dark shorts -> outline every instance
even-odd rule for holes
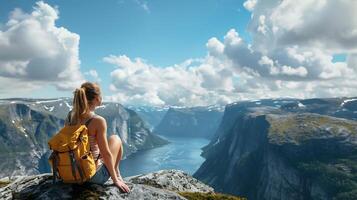
[[[97,171],[95,175],[89,180],[87,181],[89,182],[99,184],[104,184],[110,177],[110,176],[109,172],[104,164],[103,163]]]

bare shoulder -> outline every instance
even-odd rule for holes
[[[92,122],[93,120],[95,124],[102,124],[106,125],[106,121],[104,117],[101,116],[96,114],[93,118]]]

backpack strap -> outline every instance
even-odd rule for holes
[[[99,153],[95,161],[96,164],[97,162],[98,161],[100,157],[100,153]]]
[[[71,114],[72,110],[70,110],[67,115],[65,122],[65,124],[68,123],[66,124],[70,124],[71,120]],[[93,116],[86,120],[84,124],[88,127],[88,126],[90,122],[96,114],[93,115]]]
[[[94,118],[95,114],[93,116],[86,120],[86,122],[84,124],[88,127],[89,124],[93,118]]]
[[[52,161],[52,165],[53,179],[53,184],[55,184],[57,180],[58,174],[58,162],[59,160],[58,153],[57,151],[53,151],[50,156],[49,159],[50,160]]]
[[[76,164],[75,157],[73,151],[74,150],[71,150],[69,151],[70,161],[72,173],[72,175],[75,180],[76,182],[77,180],[76,171],[75,167],[76,168],[75,162]]]
[[[69,111],[65,120],[65,125],[70,125],[70,124],[71,120],[70,122],[71,116],[71,111]]]

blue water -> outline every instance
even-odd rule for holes
[[[200,156],[202,147],[209,143],[209,140],[201,138],[193,138],[171,137],[163,137],[172,143],[160,147],[148,150],[141,151],[131,155],[127,159],[120,161],[120,170],[123,177],[131,176],[155,171],[165,169],[177,169],[182,170],[192,175],[200,166],[204,162],[204,158]]]

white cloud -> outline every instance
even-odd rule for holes
[[[352,0],[338,0],[334,1],[320,0],[310,0],[302,1],[286,0],[282,1],[278,0],[269,0],[265,1],[256,1],[253,9],[245,7],[252,12],[252,18],[249,24],[249,29],[253,36],[253,40],[251,48],[243,42],[239,48],[229,44],[225,48],[226,54],[234,61],[235,65],[240,71],[244,70],[258,77],[273,81],[275,80],[277,91],[280,91],[281,96],[301,96],[305,97],[350,96],[355,95],[356,76],[357,70],[356,58],[357,42],[357,14],[355,11],[357,7],[357,2]],[[333,62],[333,54],[343,53],[348,55],[347,62]],[[291,88],[291,82],[299,86],[290,92],[283,89],[285,86]],[[245,69],[241,64],[245,64]],[[258,58],[258,66],[256,62]]]
[[[297,67],[298,68],[293,68],[289,66],[283,65],[285,66],[282,66],[281,74],[282,72],[282,74],[291,75],[295,75],[299,76],[304,77],[307,75],[307,71],[305,67],[301,66]]]
[[[265,17],[264,15],[260,15],[259,20],[259,27],[258,25],[257,31],[263,34],[266,34],[267,32],[267,28],[265,22]]]
[[[233,84],[233,72],[229,69],[225,67],[222,61],[218,61],[215,57],[208,55],[203,59],[189,59],[182,63],[176,65],[165,67],[154,66],[139,58],[131,59],[125,55],[117,56],[111,55],[102,59],[106,62],[114,65],[118,68],[111,72],[112,83],[110,87],[111,91],[115,92],[115,95],[107,96],[108,100],[116,100],[126,104],[176,105],[181,106],[210,105],[218,102],[223,103],[228,103],[232,101],[232,93],[234,89]]]
[[[0,33],[0,76],[27,83],[34,84],[50,84],[61,90],[67,90],[72,89],[80,84],[84,79],[80,71],[79,48],[79,35],[71,32],[65,28],[56,26],[55,22],[59,17],[57,8],[52,7],[40,0],[33,8],[32,13],[25,13],[19,8],[14,9],[10,14],[6,25],[1,28]]]
[[[187,61],[182,64],[165,67],[155,66],[140,58],[131,59],[126,56],[107,56],[104,60],[117,66],[117,69],[112,72],[112,89],[116,94],[111,97],[119,99],[125,103],[133,102],[160,105],[164,104],[173,105],[206,105],[216,103],[225,103],[239,100],[284,97],[308,98],[320,97],[353,96],[357,91],[357,74],[356,37],[357,17],[355,11],[357,2],[348,0],[327,1],[323,0],[309,0],[301,2],[290,0],[273,0],[261,1],[249,0],[244,3],[244,7],[253,13],[249,27],[253,40],[252,44],[246,43],[235,29],[229,30],[222,40],[212,36],[206,44],[207,56],[194,65]],[[333,62],[333,55],[339,53],[347,54],[347,62]]]
[[[217,38],[213,37],[214,38],[209,39],[206,45],[207,48],[210,55],[217,56],[222,55],[222,54],[224,50],[224,46]]]
[[[92,80],[99,83],[100,81],[101,83],[101,80],[99,76],[97,71],[94,69],[92,69],[86,72],[84,72],[84,76],[85,75],[89,76]]]
[[[349,68],[354,70],[356,74],[357,72],[357,54],[350,54],[349,56],[348,54],[347,60],[347,64]]]
[[[253,11],[255,6],[257,2],[257,0],[248,0],[244,2],[243,5],[247,10],[252,11]]]
[[[315,47],[321,49],[327,50],[331,53],[357,52],[357,48],[356,44],[357,40],[357,18],[356,13],[357,5],[357,1],[353,0],[336,0],[332,1],[324,0],[306,0],[302,1],[288,0],[281,1],[279,0],[270,0],[268,1],[258,1],[255,6],[255,9],[252,11],[253,17],[250,23],[250,30],[257,33],[261,22],[260,16],[264,15],[267,29],[273,30],[274,34],[269,34],[262,38],[259,34],[255,34],[256,37],[260,37],[259,41],[255,39],[255,42],[265,41],[263,47],[271,46],[275,49],[275,46],[282,46],[297,45],[301,47]]]
[[[30,96],[34,90],[36,90],[41,89],[41,88],[44,83],[40,81],[36,82],[27,82],[19,81],[13,78],[1,77],[0,75],[0,90],[1,98],[6,98],[19,97]]]
[[[190,59],[180,64],[166,67],[155,66],[140,58],[131,59],[124,55],[118,56],[110,55],[102,60],[118,67],[111,74],[112,82],[111,89],[115,94],[107,98],[119,101],[125,104],[143,104],[188,106],[207,105],[217,103],[224,104],[239,100],[266,98],[289,97],[305,98],[318,97],[326,97],[346,95],[353,95],[357,90],[353,70],[345,62],[332,63],[332,56],[316,48],[307,49],[296,46],[290,46],[273,50],[265,54],[250,47],[244,41],[235,30],[231,28],[224,37],[223,43],[216,38],[209,39],[206,45],[207,49],[207,57],[198,60]],[[351,65],[355,62],[355,57],[350,57]],[[344,88],[339,90],[333,87]]]

